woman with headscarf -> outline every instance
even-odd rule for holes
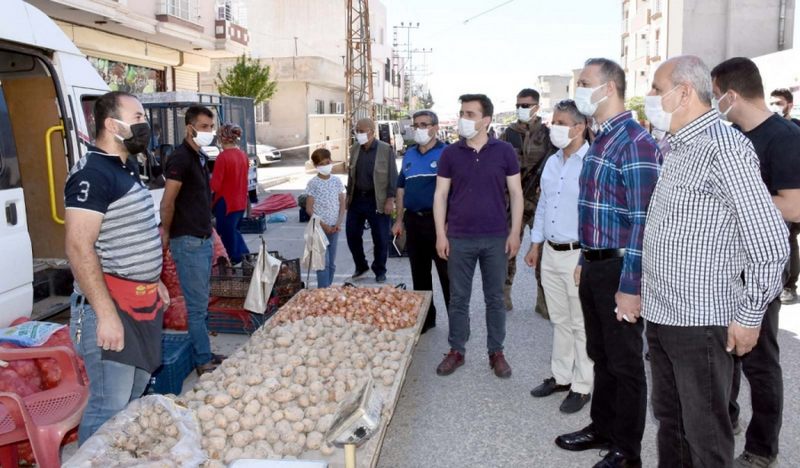
[[[216,221],[216,231],[220,236],[232,263],[236,264],[242,261],[242,255],[250,253],[238,228],[238,224],[242,217],[247,206],[248,184],[248,171],[249,161],[247,156],[237,145],[242,135],[242,129],[238,126],[227,122],[219,128],[217,135],[223,149],[216,160],[210,183],[213,194],[212,205]]]

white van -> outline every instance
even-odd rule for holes
[[[71,283],[64,248],[64,214],[63,191],[69,168],[84,153],[93,133],[91,114],[94,101],[109,89],[106,84],[80,51],[54,22],[38,9],[20,0],[3,0],[3,10],[0,16],[0,327],[6,326],[15,319],[23,316],[44,317],[67,306]]]

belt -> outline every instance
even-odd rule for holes
[[[619,258],[623,257],[625,253],[625,249],[622,248],[618,249],[588,249],[584,248],[582,251],[585,260],[590,262],[595,261],[600,261],[615,258]]]
[[[407,215],[408,214],[413,214],[417,216],[422,217],[433,216],[433,211],[431,210],[417,211],[406,210]]]
[[[547,241],[552,248],[557,251],[569,251],[581,248],[581,244],[579,242],[563,243],[555,243],[551,241]]]
[[[375,192],[374,190],[370,191],[356,190],[354,192],[354,196],[359,197],[373,197],[375,196]]]

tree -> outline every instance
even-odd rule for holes
[[[248,57],[244,53],[229,70],[224,77],[221,69],[217,74],[215,82],[221,95],[252,98],[257,105],[270,99],[276,91],[277,83],[270,79],[270,66],[261,64],[259,60]]]
[[[629,99],[626,103],[626,109],[630,110],[635,111],[637,115],[636,117],[638,121],[642,122],[646,121],[646,117],[644,111],[644,98],[640,96],[636,96]]]
[[[422,98],[421,102],[423,106],[424,109],[430,109],[433,107],[434,103],[431,92],[429,90],[426,95]]]

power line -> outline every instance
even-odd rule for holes
[[[503,3],[496,6],[483,12],[478,14],[463,21],[463,24],[466,24],[470,21],[484,15],[489,13],[502,7],[513,2],[515,0],[508,0]]]

